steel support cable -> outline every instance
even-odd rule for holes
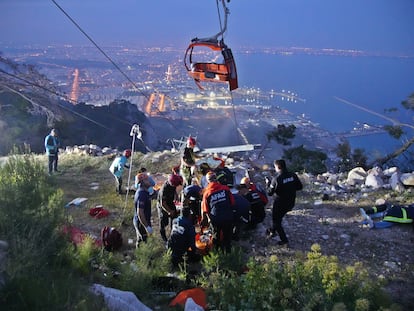
[[[222,38],[222,40],[224,40],[223,29],[221,18],[221,16],[219,6],[219,1],[222,1],[220,0],[216,0],[216,4],[218,17],[219,23],[220,31]]]
[[[88,35],[72,17],[54,0],[51,0],[62,13],[77,27],[79,31],[81,31],[92,44],[106,57],[123,76],[132,84],[135,89],[149,101],[149,98],[147,94],[146,94],[136,86],[136,85],[128,76],[112,59],[92,38]],[[170,120],[166,119],[176,130],[178,130],[177,128]],[[157,106],[156,111],[161,112]],[[155,93],[160,93],[157,91],[155,91]],[[150,126],[152,127],[151,123]],[[156,134],[155,130],[154,131]]]
[[[29,85],[37,87],[54,95],[64,98],[70,102],[78,104],[80,103],[69,98],[65,95],[52,90],[47,88],[43,86],[27,80],[27,79],[22,78],[14,74],[9,73],[1,69],[0,68],[0,72],[26,83]],[[85,115],[72,110],[65,106],[60,104],[57,101],[56,105],[57,105],[65,110],[74,114],[84,119],[93,123],[98,126],[103,128],[109,131],[111,131],[114,129],[110,128],[109,128],[102,124],[90,118]],[[127,121],[123,119],[114,117],[111,113],[109,117],[120,122],[126,124],[130,125],[130,122]],[[151,150],[144,142],[141,137],[140,140],[146,149],[151,152]],[[39,104],[37,104],[43,107],[45,107]]]
[[[0,72],[13,77],[22,81],[30,85],[40,88],[57,96],[62,97],[71,102],[79,104],[80,103],[73,100],[66,97],[66,95],[58,93],[58,92],[51,90],[45,87],[29,81],[25,79],[4,71],[0,68]],[[107,130],[111,131],[114,129],[109,128],[102,124],[90,118],[85,115],[72,110],[58,103],[57,104],[57,105],[65,110],[74,114],[101,127]],[[130,125],[130,122],[127,121],[123,119],[114,117],[111,113],[109,117],[120,122],[126,124]],[[140,140],[146,149],[147,150],[151,152],[152,151],[145,143],[141,138]],[[37,104],[41,106],[43,105]]]
[[[24,82],[32,86],[34,86],[44,90],[53,94],[60,97],[66,98],[66,99],[71,102],[75,102],[73,100],[69,99],[64,95],[40,85],[27,80],[27,79],[22,78],[13,74],[7,72],[1,69],[0,68],[0,72],[15,78]],[[111,129],[100,123],[82,114],[72,110],[58,103],[56,103],[57,105],[65,110],[70,112],[78,116],[95,124],[103,128],[111,131]]]
[[[217,11],[219,22],[220,28],[220,32],[214,36],[217,40],[221,34],[222,40],[224,40],[224,34],[227,30],[227,17],[229,13],[229,9],[226,7],[225,2],[227,0],[216,0]],[[219,1],[221,1],[223,5],[224,17],[224,28],[222,23],[221,16],[219,6]]]
[[[231,102],[233,113],[233,120],[235,125],[236,137],[237,141],[240,142],[239,127],[236,114],[234,102],[233,93],[234,92],[230,91],[231,98]]]
[[[132,84],[135,89],[141,93],[144,97],[148,99],[147,95],[136,86],[136,85],[125,73],[112,59],[91,37],[87,34],[71,16],[54,0],[51,0],[62,13],[77,27],[96,48],[107,58],[122,75]]]

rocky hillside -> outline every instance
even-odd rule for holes
[[[99,107],[92,106],[81,103],[74,105],[62,99],[63,97],[48,79],[37,71],[33,66],[17,64],[0,56],[0,130],[2,134],[0,138],[0,155],[8,154],[14,146],[23,147],[24,145],[29,146],[32,151],[39,153],[44,151],[43,142],[44,138],[49,132],[52,127],[59,129],[61,141],[64,146],[84,144],[94,144],[113,147],[126,148],[131,144],[130,130],[133,124],[139,124],[143,134],[143,139],[148,142],[146,146],[137,144],[136,149],[144,152],[148,146],[152,150],[165,147],[165,142],[160,143],[153,129],[145,115],[134,105],[126,101],[121,100],[112,102],[109,106]],[[148,135],[152,139],[145,139]]]

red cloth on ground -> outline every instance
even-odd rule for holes
[[[192,298],[196,304],[197,304],[205,309],[207,308],[207,298],[204,289],[200,288],[191,288],[193,289],[184,290],[179,293],[178,294],[170,303],[169,306],[172,307],[178,305],[176,304],[183,306],[184,308],[187,298]]]

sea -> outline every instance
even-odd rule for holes
[[[364,124],[375,126],[391,125],[390,121],[378,116],[383,115],[414,125],[414,111],[409,112],[402,107],[401,103],[414,93],[414,57],[356,56],[308,55],[287,55],[256,53],[235,55],[240,86],[259,88],[263,91],[290,91],[305,101],[289,101],[279,98],[278,105],[285,108],[295,114],[308,117],[312,122],[318,123],[320,127],[334,133],[345,133],[350,131],[355,127],[360,127]],[[392,151],[414,133],[412,129],[405,128],[407,135],[398,140],[392,138],[386,133],[382,133],[348,138],[352,148],[363,148],[368,156],[375,156],[387,154]],[[398,112],[390,113],[386,111],[392,108],[399,108]]]

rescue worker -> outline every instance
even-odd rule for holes
[[[175,218],[172,222],[172,228],[170,237],[168,240],[167,246],[171,251],[171,260],[174,267],[178,267],[178,265],[183,261],[183,257],[186,253],[190,261],[196,261],[200,259],[200,255],[197,253],[197,249],[195,244],[195,240],[196,234],[195,229],[192,218],[191,211],[190,207],[183,207],[181,212],[181,216]]]
[[[45,137],[44,144],[46,152],[46,154],[48,157],[48,172],[50,176],[53,172],[59,172],[58,169],[58,156],[60,144],[60,142],[58,138],[58,134],[56,129],[52,129],[50,133],[50,134]]]
[[[414,204],[408,205],[393,205],[381,204],[383,205],[375,206],[365,211],[363,208],[360,208],[360,212],[364,219],[363,223],[368,224],[370,228],[387,228],[391,226],[396,223],[405,224],[413,224],[413,230],[414,228]],[[373,222],[373,218],[382,218],[382,220],[377,222]]]
[[[183,188],[183,178],[179,175],[175,174],[171,174],[159,190],[157,198],[157,205],[159,218],[160,232],[162,239],[167,242],[166,228],[169,224],[171,226],[172,220],[178,216],[177,209],[175,203],[178,199],[178,197],[181,192]]]
[[[224,251],[229,252],[231,251],[231,245],[233,226],[233,217],[234,219],[233,209],[235,204],[235,200],[228,186],[220,184],[217,180],[216,174],[212,171],[209,171],[206,176],[209,185],[204,189],[202,203],[202,218],[201,223],[209,222],[211,224],[213,231],[213,242],[214,246],[219,248]]]
[[[187,186],[183,189],[184,198],[183,203],[183,207],[188,206],[191,210],[191,214],[193,219],[193,223],[195,224],[200,221],[201,215],[201,205],[202,193],[202,189],[198,184],[197,180],[193,177],[192,184]]]
[[[238,185],[239,194],[241,195],[250,202],[249,224],[248,229],[252,229],[256,228],[257,224],[263,222],[265,215],[265,203],[262,198],[259,191],[258,191],[256,186],[251,182],[249,178],[246,177],[242,178],[239,187]]]
[[[234,217],[233,226],[233,232],[232,239],[236,241],[240,240],[240,233],[242,228],[249,228],[249,224],[251,204],[245,197],[238,192],[233,194],[235,200],[235,204],[233,208]]]
[[[276,176],[271,180],[266,176],[266,187],[268,195],[270,196],[274,195],[274,200],[273,204],[272,217],[273,226],[268,232],[270,236],[275,236],[276,232],[277,232],[280,238],[278,245],[288,245],[288,240],[282,225],[282,221],[287,212],[291,211],[295,205],[296,195],[296,191],[301,190],[303,187],[301,182],[296,174],[288,171],[284,160],[274,160],[274,167],[276,171]]]
[[[135,177],[135,184],[136,192],[138,192],[140,187],[139,178],[140,174],[145,173],[148,177],[149,180],[151,184],[148,190],[151,199],[156,198],[156,192],[154,188],[155,184],[156,184],[154,180],[147,171],[147,169],[143,167],[141,167]]]
[[[127,149],[128,150],[124,150],[123,154],[121,156],[117,156],[112,163],[109,169],[109,170],[113,175],[115,179],[116,189],[117,194],[122,194],[122,185],[123,181],[122,180],[122,176],[124,171],[124,167],[129,169],[129,165],[127,162],[131,155],[131,150]]]
[[[196,157],[194,153],[194,148],[196,145],[196,139],[190,136],[187,141],[186,147],[184,149],[183,154],[181,158],[180,173],[181,176],[183,176],[185,185],[190,185],[193,177],[194,176],[196,167],[195,164]]]
[[[152,182],[149,177],[146,173],[139,173],[136,177],[139,187],[134,197],[134,214],[133,223],[136,233],[136,247],[138,247],[141,241],[146,242],[148,235],[152,235],[153,231],[151,224],[151,202],[150,195],[148,190],[152,186]]]

